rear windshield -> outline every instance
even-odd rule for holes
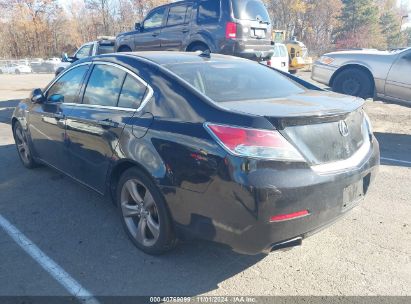
[[[280,73],[256,62],[238,61],[230,61],[222,62],[211,61],[207,62],[169,64],[164,66],[182,78],[208,97],[217,102],[270,99],[283,97],[304,92],[304,89],[299,85]]]
[[[287,51],[284,45],[279,45],[275,44],[274,47],[274,52],[273,57],[288,57]]]
[[[270,18],[268,14],[267,10],[264,4],[259,0],[234,0],[232,1],[234,17],[238,19],[257,20],[269,23],[270,22]]]

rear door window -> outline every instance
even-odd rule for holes
[[[121,88],[126,72],[116,67],[107,65],[100,64],[96,64],[93,69],[86,88],[83,99],[83,103],[86,104],[108,106],[116,106],[119,96]]]
[[[120,107],[137,109],[140,105],[145,95],[147,87],[139,81],[133,77],[129,75],[127,75],[123,85],[119,99],[118,106]]]
[[[259,0],[232,0],[234,17],[238,19],[255,20],[259,20],[270,24],[270,18],[266,8],[263,2]]]
[[[216,22],[219,20],[220,16],[220,1],[218,0],[203,0],[205,1],[200,1],[198,8],[197,21],[198,24],[203,24]]]
[[[184,24],[186,21],[186,17],[189,5],[178,5],[170,7],[168,16],[167,21],[167,26],[170,26]]]

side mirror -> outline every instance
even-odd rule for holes
[[[33,90],[30,96],[31,101],[34,103],[43,103],[45,100],[44,94],[40,88],[37,88]]]
[[[60,103],[64,102],[64,96],[60,94],[54,94],[49,97],[48,96],[47,102],[50,103]]]
[[[135,23],[135,30],[140,31],[142,28],[141,23],[137,22],[139,23]]]

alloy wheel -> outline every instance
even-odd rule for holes
[[[18,125],[15,129],[15,138],[19,154],[23,162],[27,164],[30,163],[31,156],[30,153],[27,137],[25,133],[20,125]]]
[[[137,179],[130,179],[124,183],[121,192],[121,210],[127,228],[132,236],[137,242],[146,247],[153,246],[158,240],[160,232],[160,219],[157,207],[153,197],[149,190],[142,182]]]

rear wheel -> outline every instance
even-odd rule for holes
[[[196,44],[195,44],[189,47],[188,50],[190,52],[195,52],[199,51],[204,52],[208,50],[209,52],[210,50],[210,49],[207,45],[200,43]]]
[[[136,168],[131,168],[124,172],[119,181],[117,188],[117,203],[122,223],[125,230],[128,236],[137,247],[146,253],[155,255],[160,254],[172,249],[176,245],[176,240],[172,226],[172,221],[167,208],[163,197],[153,182],[146,175]]]
[[[354,68],[349,68],[339,73],[334,79],[332,87],[333,91],[344,94],[349,95],[356,96],[364,98],[372,97],[373,93],[373,83],[371,78],[369,74],[362,69]]]
[[[13,134],[17,149],[20,158],[22,162],[25,167],[30,169],[35,167],[39,164],[33,159],[32,152],[29,145],[28,138],[26,133],[19,122],[16,122],[13,126]]]
[[[20,74],[20,70],[16,69],[15,72],[15,74]]]

